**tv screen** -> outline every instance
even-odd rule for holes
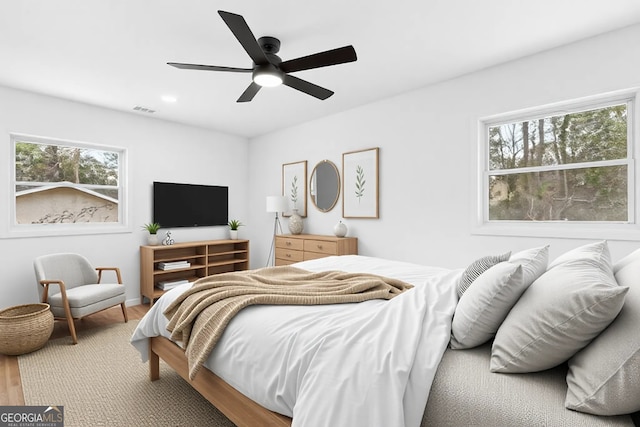
[[[228,186],[217,186],[158,182],[153,182],[153,215],[154,221],[160,224],[162,228],[228,225]]]

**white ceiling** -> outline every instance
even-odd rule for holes
[[[335,113],[530,54],[640,22],[640,0],[350,0],[297,1],[293,0],[217,0],[3,0],[0,5],[0,84],[142,115],[148,114],[132,111],[135,105],[157,110],[151,116],[248,137],[252,137]],[[169,61],[251,68],[251,61],[218,14],[219,9],[243,15],[256,37],[268,35],[281,39],[280,57],[285,60],[351,44],[358,54],[357,62],[294,73],[299,77],[336,92],[331,98],[321,101],[285,86],[262,89],[251,103],[235,103],[250,81],[250,74],[181,70],[165,65]],[[162,101],[163,94],[177,97],[175,104]]]

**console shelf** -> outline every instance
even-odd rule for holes
[[[140,290],[142,303],[146,297],[152,306],[155,299],[159,298],[165,291],[158,287],[158,283],[167,281],[188,280],[192,282],[202,277],[228,272],[245,270],[249,269],[249,240],[211,240],[176,244],[167,246],[150,246],[146,245],[140,247]],[[189,267],[167,270],[159,269],[159,262],[176,262],[178,261],[188,261]]]

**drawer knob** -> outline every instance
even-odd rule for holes
[[[319,249],[322,249],[324,247],[321,245],[317,245],[318,250]]]
[[[291,246],[291,242],[287,241],[286,244],[287,246]]]
[[[286,257],[290,258],[291,256],[291,254],[286,254]]]

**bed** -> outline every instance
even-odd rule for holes
[[[506,426],[519,425],[634,426],[630,415],[597,416],[565,408],[567,362],[538,373],[510,374],[491,372],[491,341],[465,349],[451,349],[453,322],[461,298],[457,295],[461,280],[479,266],[451,270],[363,256],[352,255],[326,258],[298,263],[296,267],[310,271],[334,270],[369,273],[399,279],[414,287],[390,300],[372,300],[359,303],[316,306],[252,306],[241,310],[231,322],[199,372],[190,379],[188,363],[181,345],[170,340],[164,309],[191,285],[185,285],[165,293],[140,322],[131,339],[144,361],[150,360],[151,379],[158,379],[160,358],[166,362],[238,426],[268,425],[279,426],[446,426],[451,425]],[[476,275],[471,291],[484,273],[505,262],[499,261]]]

